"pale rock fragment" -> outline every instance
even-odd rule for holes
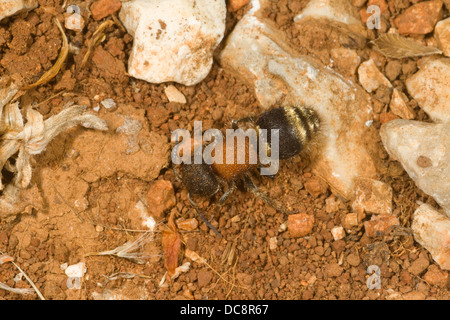
[[[193,218],[191,218],[189,219],[177,220],[177,225],[180,230],[187,231],[192,231],[198,228],[198,223],[197,219]]]
[[[184,104],[187,102],[185,97],[175,86],[171,85],[170,85],[165,88],[165,93],[169,101],[172,102],[183,104]]]
[[[373,237],[382,236],[386,235],[393,230],[394,226],[399,225],[400,223],[398,218],[394,216],[390,215],[386,215],[373,215],[371,220],[364,222],[364,226],[366,233],[369,237]]]
[[[229,69],[255,89],[256,97],[263,107],[267,109],[276,105],[303,105],[312,107],[318,114],[321,121],[321,132],[320,149],[313,162],[313,172],[321,177],[340,195],[350,200],[354,194],[354,179],[359,176],[376,178],[376,156],[379,152],[378,147],[373,144],[376,133],[375,128],[365,125],[373,120],[373,112],[368,94],[360,87],[344,79],[341,75],[322,65],[311,57],[299,55],[288,43],[281,32],[276,29],[271,22],[250,13],[240,20],[227,40],[227,44],[219,56],[222,67]]]
[[[230,12],[234,12],[240,9],[246,5],[251,1],[249,0],[228,0],[228,9]]]
[[[410,120],[397,119],[389,122],[381,126],[380,133],[384,146],[392,158],[399,161],[408,174],[422,191],[434,198],[438,204],[442,206],[450,217],[450,124],[440,124],[428,123]]]
[[[128,220],[129,218],[131,228],[140,230],[143,229],[147,229],[153,232],[157,224],[154,218],[149,213],[147,207],[143,202],[139,200],[128,212]]]
[[[301,13],[294,18],[294,22],[299,25],[315,23],[320,30],[322,28],[326,29],[331,27],[340,34],[339,37],[339,41],[346,47],[356,46],[361,48],[365,46],[367,35],[367,29],[366,25],[362,24],[355,6],[354,7],[351,0],[310,0]]]
[[[418,102],[420,107],[427,113],[434,122],[440,122],[450,124],[450,114],[449,110],[450,102],[450,58],[423,58],[418,65],[420,70],[406,80],[406,86],[411,96]]]
[[[83,277],[87,270],[86,264],[84,262],[80,262],[77,264],[71,265],[66,268],[65,270],[65,274],[69,277],[75,278],[79,278]]]
[[[403,119],[407,119],[410,120],[415,118],[415,112],[407,105],[406,98],[404,94],[398,90],[394,88],[393,91],[390,104],[390,108],[391,112]]]
[[[331,229],[331,232],[335,241],[343,239],[345,236],[345,231],[343,227],[341,226],[336,226]]]
[[[423,204],[414,212],[412,226],[414,238],[416,241],[429,251],[433,258],[443,270],[450,270],[450,218],[439,212],[429,205]]]
[[[358,178],[355,183],[356,187],[356,195],[355,199],[352,204],[353,212],[364,212],[388,215],[392,213],[392,188],[387,184],[373,179],[367,178]]]
[[[450,57],[450,18],[448,18],[438,22],[435,27],[435,38],[437,39],[440,48],[446,56]]]
[[[213,52],[223,38],[225,30],[226,7],[225,0],[133,0],[127,2],[123,2],[119,17],[129,33],[134,37],[134,41],[128,64],[128,73],[132,76],[152,83],[175,82],[189,86],[197,84],[206,77],[212,67],[213,59]]]
[[[36,0],[0,0],[0,21],[5,18],[24,11],[31,10],[37,7],[38,5],[38,1]]]
[[[352,0],[311,0],[307,5],[303,11],[294,18],[294,21],[297,22],[308,17],[317,18],[325,18],[334,21],[349,25],[350,24],[360,24],[360,20],[357,15],[355,9],[352,4]]]
[[[112,111],[116,109],[117,108],[117,104],[116,103],[113,99],[109,98],[107,99],[103,99],[105,100],[101,101],[101,105],[106,109],[110,111]]]
[[[349,213],[345,215],[342,222],[343,227],[349,232],[353,227],[358,226],[358,214],[356,213]]]
[[[352,76],[355,75],[357,69],[361,62],[361,59],[356,51],[351,49],[345,48],[335,48],[330,51],[331,57],[339,72],[344,72],[347,74]]]
[[[370,93],[371,92],[376,91],[379,87],[383,85],[387,87],[392,87],[392,85],[388,79],[382,74],[376,66],[373,59],[369,59],[361,64],[358,70],[359,81],[366,91]]]
[[[65,21],[65,28],[69,30],[78,31],[78,32],[84,29],[85,23],[84,18],[80,15],[82,14],[75,12],[70,13],[72,14],[66,14]],[[73,50],[74,45],[71,42],[71,49]]]
[[[278,244],[277,243],[277,237],[271,237],[269,240],[269,249],[273,251],[277,249]]]

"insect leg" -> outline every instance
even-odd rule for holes
[[[274,208],[278,211],[284,213],[288,215],[293,214],[298,212],[296,211],[290,211],[285,208],[284,207],[277,204],[264,193],[260,191],[256,185],[255,185],[251,179],[251,178],[246,175],[244,175],[244,179],[246,186],[250,192],[252,192],[255,196],[259,198],[265,203],[273,207]]]
[[[246,117],[235,120],[232,120],[231,126],[232,124],[232,129],[236,130],[240,127],[237,125],[241,122],[255,122],[255,118],[251,116],[247,117]]]
[[[191,198],[190,193],[188,193],[188,198],[191,204],[195,209],[197,213],[200,218],[210,229],[214,231],[219,238],[222,238],[222,236],[218,230],[213,226],[211,224],[201,213],[201,212],[197,205]]]
[[[227,199],[236,188],[236,185],[233,181],[229,186],[227,191],[220,197],[219,201],[219,205],[222,205]]]

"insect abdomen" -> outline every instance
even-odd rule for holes
[[[304,147],[308,141],[310,141],[314,133],[318,131],[319,127],[319,119],[316,113],[311,109],[304,107],[279,107],[266,112],[259,116],[256,122],[259,129],[267,129],[267,133],[269,146],[272,146],[271,135],[271,129],[279,129],[279,158],[284,159],[292,157],[299,153]]]

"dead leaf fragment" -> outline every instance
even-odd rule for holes
[[[167,270],[169,276],[172,277],[175,273],[178,266],[178,258],[181,247],[181,239],[180,235],[177,230],[175,225],[174,218],[175,211],[172,211],[168,221],[168,228],[165,228],[162,232],[162,243],[165,259],[165,266]]]
[[[378,38],[372,41],[371,42],[379,52],[388,57],[396,59],[400,59],[410,57],[414,57],[430,55],[443,53],[437,48],[425,46],[415,41],[408,38],[403,37],[397,34],[383,34]]]

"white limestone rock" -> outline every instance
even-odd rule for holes
[[[449,110],[450,102],[450,58],[423,58],[419,64],[419,71],[406,80],[406,84],[408,91],[413,98],[418,102],[420,107],[427,113],[434,122],[438,122],[450,124],[450,114]]]
[[[450,218],[437,211],[432,207],[426,204],[423,204],[414,212],[413,217],[412,228],[415,241],[416,241],[429,251],[433,258],[440,266],[443,270],[450,270]]]
[[[38,1],[36,0],[0,0],[0,21],[5,18],[24,11],[31,10],[37,7],[38,5]]]
[[[376,179],[375,155],[380,154],[374,143],[376,132],[370,125],[373,119],[372,107],[367,93],[361,88],[310,57],[300,55],[285,41],[282,33],[275,28],[272,23],[251,13],[241,19],[227,40],[227,44],[219,56],[221,65],[235,73],[255,89],[256,97],[265,109],[278,105],[303,105],[311,107],[317,112],[321,120],[321,129],[323,136],[320,141],[321,149],[313,162],[313,169],[315,173],[325,179],[335,192],[348,199],[354,197],[354,181],[358,176]]]
[[[390,110],[396,115],[403,119],[407,119],[410,120],[415,118],[415,114],[414,110],[410,108],[407,104],[407,97],[400,91],[395,88],[394,87],[390,103]]]
[[[435,37],[437,40],[441,49],[446,56],[450,57],[450,18],[448,18],[438,22],[435,27]]]
[[[333,228],[332,227],[331,232],[335,241],[340,240],[344,238],[346,234],[344,228],[341,226],[337,226]]]
[[[294,21],[297,22],[308,17],[317,18],[325,18],[334,21],[340,22],[347,25],[356,24],[361,24],[360,20],[356,14],[356,12],[351,0],[311,0],[307,5],[303,11],[294,18]]]
[[[450,125],[446,124],[441,124],[427,123],[410,120],[396,119],[381,126],[380,133],[384,146],[392,158],[399,161],[408,174],[415,182],[418,187],[427,194],[433,197],[438,204],[442,206],[450,218]]]
[[[373,59],[369,59],[361,64],[358,70],[359,80],[362,85],[367,92],[371,92],[376,91],[379,87],[383,85],[387,87],[392,87],[392,85],[388,79],[381,73],[374,63]]]
[[[392,214],[392,200],[393,194],[391,186],[381,181],[367,178],[358,178],[355,183],[356,194],[355,199],[352,204],[352,208],[354,212],[366,212],[384,215],[388,215]]]
[[[127,31],[134,37],[134,41],[128,64],[128,73],[132,76],[152,83],[175,82],[189,86],[196,84],[207,76],[212,66],[213,60],[213,52],[223,38],[225,29],[226,7],[225,0],[134,0],[123,3],[119,16]]]
[[[182,92],[181,92],[173,85],[168,85],[164,90],[166,96],[170,102],[181,103],[179,104],[184,104],[187,102],[185,97]]]

